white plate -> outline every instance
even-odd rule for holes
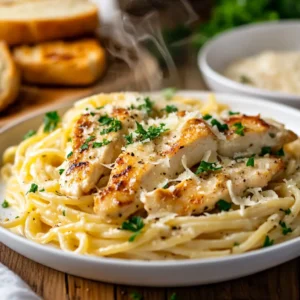
[[[300,108],[300,95],[296,95],[256,88],[232,80],[221,74],[227,66],[235,60],[252,56],[267,50],[280,51],[300,51],[300,41],[299,37],[300,25],[300,21],[289,21],[285,20],[281,21],[266,22],[241,26],[227,31],[218,35],[206,43],[204,47],[199,51],[198,60],[198,65],[207,84],[211,89],[217,92],[234,93],[243,94],[247,96],[262,97],[273,101],[291,105]]]
[[[37,262],[60,271],[87,278],[102,281],[121,284],[152,286],[183,286],[219,282],[248,275],[281,264],[298,256],[300,251],[300,237],[281,244],[239,255],[233,255],[228,257],[196,260],[146,262],[84,256],[67,253],[49,246],[37,244],[0,227],[0,241],[17,252]],[[249,114],[261,113],[262,116],[271,117],[285,124],[289,128],[300,134],[299,122],[300,118],[300,112],[295,109],[267,101],[241,96],[225,94],[216,94],[218,102],[229,104],[234,111],[240,111]],[[0,155],[6,147],[19,142],[25,133],[30,129],[35,129],[42,120],[41,114],[32,118],[27,118],[16,124],[0,131]],[[183,91],[181,95],[207,99],[208,93],[193,91]]]

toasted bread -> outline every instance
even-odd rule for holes
[[[6,43],[4,42],[0,42],[0,111],[2,111],[10,104],[15,100],[19,92],[20,84],[20,75],[18,71],[12,56]]]
[[[70,37],[76,37],[88,33],[94,32],[98,25],[98,17],[96,5],[86,0],[0,0],[0,39],[4,40],[10,45],[34,43]]]
[[[81,85],[88,85],[94,82],[104,73],[106,64],[106,58],[105,51],[96,39],[85,39],[77,41],[69,42],[58,41],[45,43],[34,46],[21,46],[14,49],[14,57],[22,73],[23,80],[28,83],[52,85],[62,85],[66,86]]]

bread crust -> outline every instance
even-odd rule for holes
[[[14,58],[18,65],[22,73],[23,80],[28,83],[50,85],[75,86],[82,86],[91,84],[101,77],[106,68],[106,54],[104,50],[96,39],[83,39],[78,41],[66,42],[60,41],[43,43],[35,46],[21,46],[14,49]]]
[[[0,42],[0,60],[3,62],[0,62],[0,69],[2,63],[4,67],[2,71],[0,70],[1,74],[0,75],[0,111],[2,111],[9,105],[14,102],[19,92],[20,86],[20,74],[17,68],[9,49],[5,42]]]
[[[14,45],[35,43],[71,37],[77,37],[89,33],[93,33],[99,24],[97,8],[96,7],[88,12],[79,15],[62,18],[44,19],[20,20],[0,20],[0,40],[4,40],[10,45]]]

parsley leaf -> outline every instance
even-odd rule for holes
[[[94,142],[92,146],[94,148],[99,148],[103,146],[107,145],[112,142],[106,139],[102,139],[104,140],[101,142]]]
[[[289,208],[287,210],[281,209],[279,210],[282,211],[287,215],[290,215],[291,211]]]
[[[59,169],[59,174],[62,175],[65,170],[66,169]]]
[[[137,292],[135,291],[131,293],[130,296],[131,300],[143,300],[143,296]]]
[[[216,171],[222,169],[222,166],[218,167],[216,167],[216,162],[212,163],[207,162],[205,161],[201,161],[200,164],[195,173],[198,175],[198,174],[209,171]]]
[[[62,211],[63,216],[66,216],[65,210]]]
[[[232,205],[232,204],[222,199],[220,199],[216,204],[219,210],[222,211],[229,211]]]
[[[94,112],[90,112],[91,117],[92,116],[95,116],[95,113]]]
[[[263,247],[268,247],[273,245],[274,244],[274,240],[270,240],[269,236],[267,235],[265,238],[263,245]]]
[[[282,221],[280,221],[279,224],[282,228],[282,233],[283,235],[287,235],[288,233],[292,232],[292,229],[289,227],[287,227],[286,223]]]
[[[134,232],[134,234],[129,238],[129,242],[133,242],[135,239],[141,232],[144,226],[144,223],[142,218],[138,216],[133,216],[128,220],[122,223],[121,229],[124,230],[128,230]]]
[[[34,130],[30,130],[24,135],[23,140],[25,140],[35,135],[36,133],[36,131]]]
[[[86,143],[88,143],[96,138],[95,136],[91,136],[87,138]]]
[[[67,158],[70,158],[73,154],[72,150],[71,153],[70,151],[67,155]]]
[[[80,150],[81,152],[88,149],[89,147],[88,143],[86,141],[85,143],[81,145]]]
[[[144,102],[146,103],[143,104],[138,106],[138,109],[141,110],[145,110],[147,114],[150,114],[152,112],[153,106],[153,102],[149,99],[151,98],[148,97],[144,98]]]
[[[156,138],[162,134],[163,133],[169,130],[170,129],[164,128],[165,124],[162,123],[158,126],[160,127],[154,126],[150,126],[146,131],[140,123],[136,122],[137,128],[135,132],[138,134],[138,140],[143,141],[148,140],[146,139],[152,140]]]
[[[107,115],[103,115],[105,116],[101,116],[98,120],[98,121],[102,126],[107,125],[108,125],[112,122],[113,118],[111,118]]]
[[[282,148],[276,152],[275,153],[276,156],[284,156],[285,154],[283,148]]]
[[[241,112],[237,112],[229,111],[228,114],[231,115],[239,115],[240,113]]]
[[[57,126],[60,121],[60,117],[56,111],[52,111],[45,114],[44,121],[44,132],[46,132],[48,133],[53,131]]]
[[[105,116],[101,116],[98,120],[102,126],[109,126],[109,127],[104,129],[99,133],[102,135],[107,134],[111,132],[116,132],[122,129],[122,125],[121,121],[117,120],[116,118],[112,118],[107,115],[103,115]]]
[[[175,88],[167,88],[163,90],[162,93],[165,99],[167,100],[171,100],[174,96],[177,91],[177,89]]]
[[[262,147],[261,151],[260,156],[264,156],[264,155],[272,153],[271,152],[271,147],[267,146],[266,147]]]
[[[218,120],[214,119],[211,121],[211,125],[213,126],[217,126],[218,130],[221,132],[223,132],[229,129],[227,124],[221,124]]]
[[[208,114],[205,114],[203,117],[204,120],[208,120],[212,118],[212,116]]]
[[[46,190],[43,188],[38,191],[40,192],[44,192]]]
[[[27,195],[29,193],[35,193],[38,189],[38,185],[37,185],[34,183],[32,183],[28,192],[27,191]]]
[[[244,136],[244,131],[245,127],[243,126],[241,122],[238,122],[233,125],[236,129],[235,132],[235,133],[239,135]]]
[[[9,204],[7,200],[4,200],[1,206],[3,207],[1,208],[8,208],[9,206]]]
[[[252,155],[247,161],[246,164],[246,166],[249,166],[254,167],[254,156],[256,155]]]
[[[126,141],[126,145],[133,144],[134,142],[132,133],[128,134],[130,135],[125,135],[124,137]]]
[[[164,110],[169,114],[170,113],[179,111],[178,110],[178,108],[176,106],[172,105],[167,105]]]

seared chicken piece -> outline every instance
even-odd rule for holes
[[[77,197],[88,193],[94,188],[101,177],[108,175],[110,170],[102,164],[112,164],[120,153],[121,147],[125,145],[124,134],[127,134],[129,128],[133,128],[136,121],[141,121],[144,117],[144,113],[138,110],[128,110],[124,108],[112,108],[108,116],[104,109],[101,113],[88,113],[81,116],[75,125],[72,135],[72,149],[67,153],[67,159],[60,168],[65,170],[60,177],[61,190],[67,195],[73,196]]]
[[[176,185],[166,189],[160,188],[148,193],[144,194],[144,206],[149,214],[161,211],[168,211],[183,216],[198,214],[213,209],[216,203],[221,199],[231,202],[230,194],[226,183],[231,180],[233,191],[236,196],[241,196],[244,191],[248,188],[265,186],[284,169],[284,163],[280,158],[268,157],[265,158],[256,158],[254,167],[248,167],[245,162],[236,163],[233,165],[226,167],[222,170],[207,174],[202,175],[199,183],[192,179],[185,180]]]
[[[293,141],[298,137],[291,131],[287,130],[282,127],[277,127],[268,123],[260,118],[259,116],[248,116],[243,115],[232,117],[225,121],[229,128],[225,133],[226,139],[218,141],[218,153],[224,156],[230,157],[234,157],[235,154],[242,153],[245,155],[249,156],[253,154],[260,154],[262,147],[270,147],[274,150],[278,150],[285,144]]]
[[[203,120],[196,118],[183,119],[178,119],[176,128],[167,132],[162,136],[153,141],[142,144],[138,143],[131,145],[119,156],[111,173],[109,182],[106,188],[102,190],[95,197],[95,203],[94,208],[95,212],[108,221],[120,222],[139,209],[142,205],[140,201],[140,195],[142,190],[151,191],[164,181],[166,177],[173,178],[185,169],[181,162],[183,156],[187,157],[186,163],[189,168],[201,160],[205,152],[209,150],[216,151],[217,145],[216,137]]]

